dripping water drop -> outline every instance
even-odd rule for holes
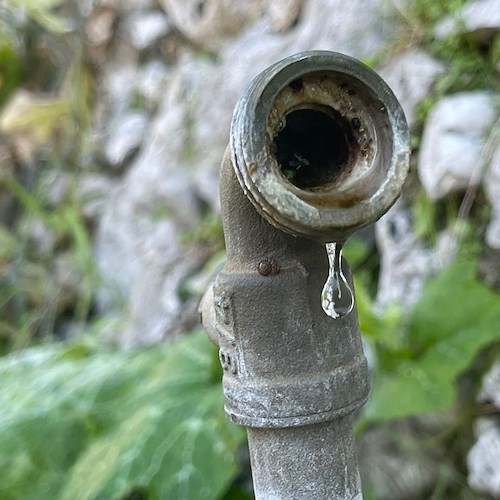
[[[345,316],[351,312],[354,306],[354,297],[353,292],[345,276],[342,266],[342,244],[334,242],[325,244],[329,263],[329,273],[321,295],[322,308],[327,315],[335,319]]]

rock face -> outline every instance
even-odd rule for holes
[[[127,159],[130,154],[140,146],[147,126],[147,115],[142,112],[132,112],[129,114],[120,118],[120,121],[113,126],[109,133],[108,139],[104,149],[104,156],[109,163],[114,166],[121,165]]]
[[[500,471],[498,465],[500,462],[500,429],[499,425],[492,422],[490,426],[481,432],[476,443],[470,451],[468,457],[467,461],[469,472],[468,482],[472,488],[478,491],[489,494],[496,498],[500,495]]]
[[[438,38],[444,38],[450,35],[458,33],[464,34],[465,33],[472,34],[483,43],[500,31],[500,0],[478,0],[467,2],[455,13],[445,18],[438,23],[434,32]]]
[[[151,24],[154,33],[139,39],[132,38],[127,50],[117,47],[103,79],[108,97],[102,106],[101,129],[106,130],[105,159],[110,165],[121,168],[133,157],[126,174],[110,195],[98,228],[96,247],[97,263],[106,284],[100,295],[100,309],[110,311],[122,304],[129,318],[122,342],[128,345],[156,342],[179,330],[186,304],[180,299],[180,289],[186,278],[200,267],[204,258],[182,243],[182,234],[193,229],[200,223],[203,205],[218,210],[218,168],[228,141],[230,122],[235,104],[249,82],[266,67],[292,53],[314,49],[336,50],[360,57],[374,53],[383,43],[383,10],[377,0],[344,2],[337,0],[281,0],[275,3],[207,0],[199,2],[163,0],[162,4],[167,15],[163,22],[149,6],[127,10],[122,5],[121,20],[125,45],[132,26]],[[170,36],[166,24],[170,23],[193,43],[205,50],[218,52],[217,59],[199,56],[191,46],[178,44],[177,63],[168,68],[156,59],[140,62],[152,38],[159,45]],[[141,110],[135,109],[137,98],[145,104]],[[164,80],[155,88],[156,75]]]
[[[476,422],[476,432],[478,436],[476,442],[469,452],[467,459],[467,464],[469,472],[468,481],[471,487],[478,491],[489,494],[495,498],[500,497],[500,419],[497,417],[483,417]],[[478,398],[478,403],[488,403],[500,411],[500,361],[497,361],[484,377],[481,389]]]
[[[415,108],[418,104],[430,91],[437,76],[445,71],[445,66],[440,62],[421,49],[417,48],[412,48],[392,58],[385,64],[378,69],[381,75],[389,85],[400,102],[405,113],[410,128],[414,125],[415,117]]]
[[[404,306],[410,306],[420,297],[425,279],[433,272],[432,252],[428,249],[415,237],[412,225],[410,212],[400,206],[395,206],[376,223],[376,238],[378,247],[381,254],[381,268],[376,299],[377,308],[383,309],[392,304],[398,304]]]
[[[483,154],[487,138],[495,118],[494,100],[490,93],[477,91],[460,93],[448,96],[439,101],[430,112],[423,133],[418,166],[420,179],[429,196],[435,199],[440,199],[451,193],[465,189],[469,184],[476,185],[481,181],[482,168],[485,161]]]
[[[493,154],[489,168],[485,176],[484,185],[486,195],[491,205],[492,209],[490,221],[487,229],[485,238],[488,245],[493,249],[500,250],[500,141],[497,141],[498,143]]]
[[[107,309],[114,306],[110,285],[117,294],[119,302],[125,298],[129,312],[129,321],[123,341],[126,345],[157,342],[179,329],[183,310],[179,294],[181,282],[200,264],[194,252],[181,243],[182,232],[194,227],[200,222],[200,211],[199,202],[190,180],[190,165],[182,159],[190,153],[185,149],[190,145],[189,130],[185,125],[190,112],[187,92],[196,90],[193,86],[194,82],[203,82],[202,74],[193,76],[192,72],[201,71],[199,67],[193,66],[173,80],[165,95],[164,101],[137,158],[131,166],[129,172],[112,193],[98,230],[96,248],[97,261],[103,277],[110,284],[101,297],[102,306]]]
[[[412,214],[409,208],[403,208],[402,203],[398,203],[375,224],[376,241],[380,254],[380,273],[375,304],[381,310],[395,304],[406,310],[420,298],[425,281],[453,260],[456,250],[454,239],[452,234],[448,232],[441,233],[434,248],[430,248],[417,238],[413,227]]]

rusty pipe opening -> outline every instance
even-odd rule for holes
[[[409,160],[409,134],[404,114],[397,100],[385,82],[372,70],[353,58],[333,52],[314,51],[295,55],[268,68],[253,81],[236,106],[231,129],[231,158],[236,175],[246,195],[260,214],[273,225],[296,236],[303,236],[323,242],[343,241],[354,231],[377,220],[390,208],[399,195],[408,170]]]
[[[300,189],[314,190],[332,183],[347,170],[352,162],[352,140],[351,125],[335,109],[325,106],[317,106],[310,104],[307,108],[293,110],[285,115],[282,121],[282,128],[275,136],[273,140],[273,150],[278,164],[285,179]]]

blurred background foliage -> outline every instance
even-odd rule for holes
[[[82,163],[93,156],[89,126],[95,86],[74,12],[61,0],[10,0],[0,3],[0,137],[9,137],[9,146],[0,142],[0,476],[1,499],[238,499],[250,498],[248,460],[241,453],[245,433],[225,420],[220,385],[220,369],[215,350],[198,328],[159,346],[123,351],[98,335],[103,321],[94,305],[99,279],[93,258],[92,227],[82,209],[82,201],[73,185],[60,197],[54,184],[55,172],[70,170],[76,185]],[[354,270],[360,325],[372,362],[372,394],[356,425],[358,436],[377,425],[432,412],[447,425],[420,447],[445,448],[452,451],[441,458],[440,476],[425,498],[480,498],[468,491],[464,457],[470,442],[472,418],[489,410],[475,402],[479,379],[499,354],[500,295],[477,279],[477,264],[487,212],[479,191],[469,212],[459,215],[460,200],[430,201],[422,190],[412,200],[416,235],[434,245],[438,228],[452,228],[459,251],[456,260],[427,283],[422,296],[409,313],[396,304],[380,312],[372,303],[380,268],[376,246],[356,236],[346,245],[345,255]],[[424,0],[404,12],[409,34],[450,65],[418,110],[419,129],[412,140],[417,149],[426,113],[438,98],[453,91],[494,87],[498,40],[487,48],[459,35],[437,41],[429,29],[436,20],[463,4],[462,0]],[[220,218],[208,211],[197,227],[184,231],[183,243],[201,245],[206,251],[208,266],[223,248]]]

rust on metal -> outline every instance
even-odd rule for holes
[[[260,274],[264,276],[275,275],[280,272],[280,268],[278,263],[274,259],[270,258],[266,258],[259,262],[257,269]]]
[[[225,411],[230,420],[247,427],[256,500],[309,499],[321,500],[360,499],[361,494],[351,428],[353,412],[365,402],[368,395],[368,372],[360,338],[355,307],[346,315],[333,320],[322,311],[320,296],[330,269],[324,243],[345,241],[350,234],[382,217],[398,197],[409,166],[409,134],[401,107],[383,80],[362,63],[342,54],[318,51],[294,55],[268,68],[252,82],[236,106],[231,128],[230,145],[222,162],[220,187],[222,216],[228,261],[202,300],[202,320],[210,339],[218,346],[223,375]],[[348,266],[342,267],[346,282],[352,290],[352,280]]]

